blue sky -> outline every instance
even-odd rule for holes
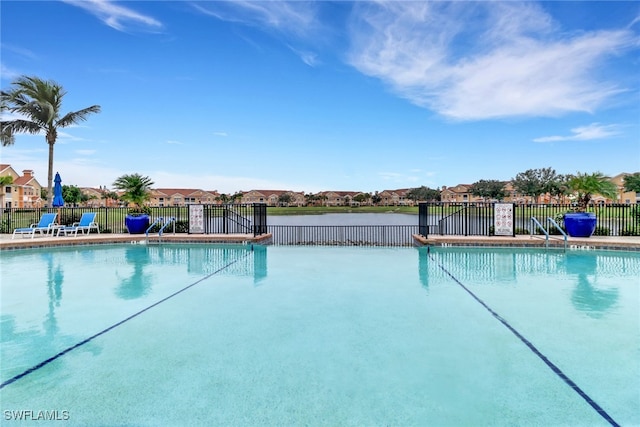
[[[79,126],[63,129],[55,146],[54,172],[59,171],[66,185],[110,187],[117,177],[128,172],[148,175],[159,188],[202,188],[227,193],[256,189],[274,189],[313,192],[328,190],[377,191],[426,185],[433,188],[490,179],[507,180],[528,169],[552,167],[559,173],[602,172],[609,175],[640,170],[640,2],[392,1],[323,2],[239,1],[1,1],[1,86],[6,89],[21,74],[56,80],[68,91],[63,106],[64,113],[99,104],[103,110]],[[48,149],[43,135],[18,135],[15,146],[2,147],[0,161],[19,171],[33,169],[40,184],[46,185]]]

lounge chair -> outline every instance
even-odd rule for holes
[[[95,229],[98,234],[100,233],[98,224],[95,222],[96,212],[89,212],[87,213],[83,213],[79,222],[74,223],[70,226],[59,227],[57,231],[58,237],[62,232],[65,236],[69,233],[73,233],[77,238],[78,231],[81,231],[81,234],[87,234],[91,232],[91,229]]]
[[[44,213],[38,224],[31,224],[30,227],[20,228],[16,228],[13,232],[12,239],[14,239],[17,233],[18,234],[26,235],[30,234],[32,239],[35,235],[37,231],[40,235],[49,234],[53,235],[54,231],[59,227],[56,221],[57,213]]]

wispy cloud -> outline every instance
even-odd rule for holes
[[[228,133],[226,132],[218,131],[213,133],[216,136],[223,137],[227,137],[228,135]]]
[[[132,9],[119,5],[110,0],[61,0],[64,2],[71,5],[82,8],[95,16],[109,26],[119,31],[130,31],[134,29],[151,30],[157,31],[163,27],[162,23],[154,18],[137,12]]]
[[[599,123],[593,123],[589,125],[571,129],[572,135],[564,136],[550,136],[535,138],[533,142],[546,142],[569,141],[581,141],[603,139],[609,138],[620,134],[619,125],[603,125]]]
[[[358,3],[351,34],[352,46],[349,54],[350,62],[359,71],[387,82],[396,93],[416,104],[453,119],[468,120],[518,116],[555,116],[574,111],[592,112],[615,95],[625,90],[614,83],[596,79],[595,74],[609,57],[625,49],[633,48],[638,39],[629,29],[580,33],[568,36],[560,32],[555,22],[537,4],[516,2],[377,2]]]
[[[212,2],[192,2],[193,7],[200,12],[224,21],[238,23],[265,31],[304,41],[313,40],[323,26],[318,19],[317,5],[313,2],[259,1],[216,1]],[[313,67],[319,65],[318,54],[309,48],[298,48],[288,44],[289,49],[293,52],[306,64]],[[255,44],[250,40],[246,40],[250,43]]]
[[[295,53],[304,63],[312,67],[319,65],[320,61],[319,61],[317,53],[307,50],[303,50],[295,48],[289,45],[289,49]]]
[[[317,26],[316,13],[316,7],[313,2],[255,1],[237,0],[233,1],[217,1],[207,2],[195,1],[191,2],[194,8],[202,13],[212,16],[224,21],[235,22],[270,30],[274,29],[281,32],[300,36],[313,30]]]
[[[174,140],[168,140],[166,143],[170,145],[182,145],[182,142]]]

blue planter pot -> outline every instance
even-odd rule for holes
[[[597,219],[595,213],[580,212],[576,213],[568,213],[564,215],[564,223],[568,234],[572,237],[590,237],[595,231]]]
[[[146,231],[150,224],[150,219],[149,215],[143,214],[141,215],[127,215],[125,218],[125,225],[127,229],[130,234],[142,234]]]

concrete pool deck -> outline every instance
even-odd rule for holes
[[[123,243],[133,243],[144,242],[148,239],[145,234],[120,234],[102,233],[100,234],[92,233],[87,235],[78,234],[77,236],[55,236],[47,235],[43,236],[37,235],[34,238],[17,235],[13,240],[11,234],[0,234],[0,250],[5,250],[44,247]],[[148,241],[154,243],[159,241],[166,242],[193,243],[233,243],[237,244],[256,243],[263,242],[271,238],[271,234],[256,236],[249,234],[191,234],[182,233],[178,234],[164,234],[160,240],[157,234],[149,236]]]
[[[139,235],[123,234],[97,234],[93,233],[88,235],[68,236],[37,236],[33,238],[20,236],[13,239],[11,234],[0,234],[0,250],[6,250],[43,247],[145,242],[148,238],[143,234]],[[555,235],[547,242],[543,236],[518,235],[514,237],[506,236],[449,236],[431,235],[427,238],[422,236],[414,235],[414,241],[419,245],[446,246],[490,246],[513,247],[545,247],[564,248],[564,240]],[[237,244],[256,243],[269,244],[272,234],[268,234],[257,236],[250,234],[188,234],[184,233],[174,234],[169,233],[162,236],[161,242],[188,243],[233,243]],[[566,246],[570,249],[596,249],[640,251],[640,236],[594,236],[587,238],[578,238],[568,237]],[[159,239],[157,235],[150,235],[148,241],[156,244]]]

